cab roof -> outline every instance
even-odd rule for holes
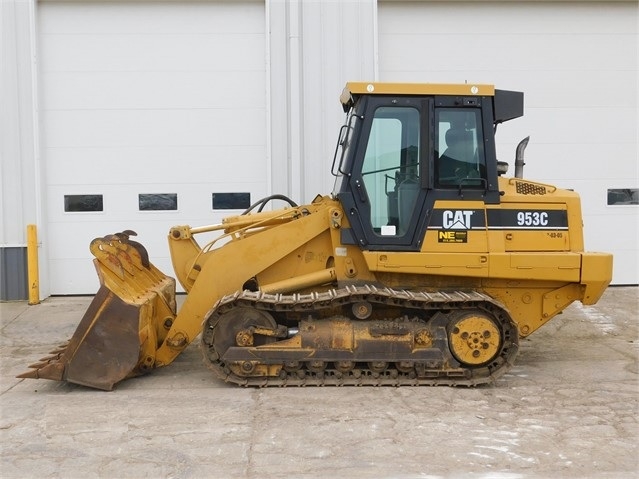
[[[354,104],[358,96],[365,95],[398,95],[461,96],[467,97],[476,96],[493,97],[494,111],[493,123],[498,123],[523,116],[523,93],[514,91],[502,90],[496,90],[493,84],[475,84],[471,83],[459,84],[424,83],[398,83],[376,82],[348,82],[339,98],[346,113]]]
[[[367,95],[384,94],[397,95],[433,95],[494,96],[495,90],[494,85],[484,84],[450,84],[428,83],[396,83],[374,82],[347,82],[340,98],[341,103],[346,107],[350,106],[353,102],[353,97],[364,94]]]

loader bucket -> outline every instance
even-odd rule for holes
[[[155,351],[164,338],[175,317],[175,280],[163,274],[149,262],[145,248],[127,238],[135,232],[127,232],[96,239],[90,244],[101,285],[69,342],[35,364],[30,365],[31,370],[17,377],[22,378],[39,378],[65,381],[104,390],[111,390],[115,384],[126,378],[144,374],[154,367]]]

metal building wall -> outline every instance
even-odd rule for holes
[[[309,202],[318,194],[329,194],[333,185],[329,172],[338,132],[344,117],[338,98],[347,81],[376,80],[377,63],[377,2],[373,0],[342,2],[266,1],[267,19],[270,34],[268,51],[269,73],[270,129],[273,193],[286,193],[296,201]]]
[[[0,5],[0,239],[0,254],[3,260],[0,264],[0,300],[27,299],[27,293],[23,286],[23,281],[26,276],[26,224],[44,225],[41,215],[40,172],[38,144],[37,87],[35,27],[36,0],[1,0]],[[46,253],[41,251],[42,260],[46,260]],[[43,274],[46,275],[46,263],[43,267]],[[48,295],[44,290],[43,297]]]

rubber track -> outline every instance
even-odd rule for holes
[[[202,346],[205,362],[219,379],[246,387],[327,386],[430,386],[442,385],[449,386],[474,386],[493,382],[511,368],[518,351],[518,334],[516,326],[503,306],[491,297],[476,291],[419,292],[366,286],[348,286],[323,292],[316,292],[308,294],[270,294],[259,292],[244,291],[226,296],[219,301],[208,315],[202,337]],[[251,307],[276,313],[289,312],[311,312],[327,308],[334,308],[360,301],[367,301],[373,304],[383,303],[401,308],[436,310],[472,309],[479,308],[491,313],[501,328],[503,343],[500,354],[488,365],[480,368],[468,369],[462,374],[457,373],[453,376],[446,370],[439,371],[434,376],[429,372],[429,377],[417,377],[414,372],[406,373],[390,368],[380,374],[363,368],[344,373],[328,369],[319,374],[306,370],[303,378],[298,377],[297,372],[282,372],[281,377],[241,377],[231,372],[220,359],[215,359],[216,354],[209,356],[209,341],[212,345],[215,327],[220,316],[235,307]]]

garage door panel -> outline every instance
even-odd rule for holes
[[[589,144],[577,143],[566,143],[560,144],[540,143],[532,136],[525,153],[526,163],[524,171],[525,176],[547,182],[555,181],[564,183],[568,181],[595,178],[617,184],[619,180],[626,180],[636,174],[636,165],[634,166],[624,158],[627,153],[625,146],[613,143],[593,143]],[[513,155],[499,158],[510,163],[510,173],[514,173],[514,151],[515,145],[510,145],[505,151],[513,151]],[[590,158],[596,158],[596,161],[586,161]]]
[[[580,103],[582,108],[630,108],[637,102],[636,73],[629,64],[628,67],[618,65],[613,69],[593,69],[589,66],[583,69],[573,68],[566,68],[562,70],[540,70],[528,75],[523,75],[516,70],[510,74],[509,84],[513,85],[517,83],[524,85],[520,88],[526,92],[525,99],[526,107],[574,107],[576,103]]]
[[[596,233],[597,224],[607,228],[610,224],[616,224],[625,228],[633,225],[637,225],[638,218],[636,205],[607,205],[607,188],[629,188],[627,181],[623,187],[623,179],[613,179],[602,182],[594,178],[588,178],[586,179],[575,179],[570,181],[567,186],[579,192],[582,200],[582,209],[589,219],[583,223],[590,223],[591,232]],[[638,234],[639,230],[636,226],[628,230]],[[596,223],[591,219],[596,217]]]
[[[51,278],[55,278],[55,289],[52,294],[62,295],[83,294],[93,294],[97,292],[99,288],[99,282],[93,262],[85,258],[81,259],[51,258],[49,262],[49,274]],[[71,270],[74,274],[68,274]]]
[[[132,229],[138,233],[137,239],[145,246],[152,262],[166,274],[173,276],[173,270],[169,254],[167,235],[172,226],[187,224],[193,226],[200,226],[220,223],[225,216],[240,214],[241,210],[210,210],[210,194],[198,195],[196,191],[191,203],[199,203],[175,212],[140,212],[132,215],[129,209],[120,207],[122,203],[137,203],[137,198],[118,196],[115,203],[110,195],[105,195],[105,214],[92,213],[58,216],[58,220],[53,220],[48,223],[48,235],[51,239],[49,246],[57,255],[50,262],[50,276],[55,279],[55,294],[95,293],[99,285],[89,250],[90,242],[95,238],[127,229]],[[213,234],[198,235],[197,241],[202,245],[213,238]],[[252,194],[252,198],[259,199],[266,194],[262,191]],[[79,220],[83,224],[81,229],[76,228]],[[106,219],[115,216],[119,219],[110,221]],[[114,213],[119,209],[121,213]]]
[[[109,175],[121,185],[144,185],[148,184],[173,185],[224,181],[238,176],[238,164],[253,164],[253,167],[242,170],[241,179],[248,182],[262,182],[267,174],[267,166],[264,160],[264,145],[233,146],[200,146],[184,147],[176,146],[114,147],[110,148],[88,147],[69,147],[49,148],[46,153],[48,160],[57,166],[47,172],[48,184],[53,185],[66,185],[83,189],[87,185],[101,185],[105,183],[105,174]],[[155,170],[170,171],[170,177],[158,178]]]
[[[77,2],[41,2],[39,9],[42,15],[41,26],[43,33],[54,33],[75,34],[84,33],[107,34],[182,34],[186,31],[193,33],[214,33],[221,34],[238,32],[251,33],[263,33],[264,29],[263,15],[254,15],[264,10],[264,2],[252,1],[237,2],[203,1],[195,1],[165,2],[160,9],[148,7],[161,2],[140,1],[127,1],[126,9],[114,2],[91,2],[87,3]]]
[[[263,89],[247,88],[239,95],[229,95],[229,91],[235,91],[237,86],[249,81],[256,85],[264,84],[259,78],[260,72],[233,71],[215,72],[164,72],[160,75],[156,72],[134,71],[136,72],[51,72],[43,75],[44,92],[42,106],[43,110],[74,110],[175,109],[200,109],[213,108],[218,109],[265,108],[265,100]]]
[[[133,185],[121,184],[71,186],[67,185],[49,186],[48,191],[47,214],[50,224],[66,223],[70,228],[81,224],[81,229],[92,223],[103,224],[113,221],[141,222],[154,221],[169,221],[173,224],[183,223],[187,217],[207,224],[212,214],[221,215],[220,218],[240,212],[257,200],[269,194],[262,179],[250,181],[242,178],[228,179],[219,178],[210,180],[200,179],[200,183],[166,185],[162,184]],[[65,211],[65,195],[101,195],[101,209],[97,211]],[[249,193],[248,205],[244,203],[235,210],[213,209],[213,195],[221,193]],[[176,199],[175,204],[170,204],[168,209],[158,210],[146,210],[140,207],[140,195],[172,195]]]
[[[544,125],[543,129],[538,127],[534,133],[536,141],[542,143],[583,143],[587,144],[604,143],[624,143],[628,145],[632,145],[636,136],[636,112],[631,108],[588,108],[580,106],[558,108],[526,108],[525,114],[531,123],[537,125]]]
[[[43,72],[60,71],[223,71],[254,71],[254,64],[251,59],[263,58],[263,34],[240,34],[222,35],[113,35],[102,36],[90,34],[67,35],[49,34],[44,35],[43,52],[47,60],[42,62]]]
[[[425,32],[436,34],[447,34],[452,29],[470,34],[492,34],[496,32],[508,36],[554,32],[569,35],[581,33],[585,30],[597,34],[615,34],[620,32],[631,33],[636,30],[636,17],[628,13],[626,5],[613,2],[602,2],[598,4],[583,5],[589,2],[555,2],[551,9],[542,3],[526,2],[525,9],[517,2],[482,2],[473,6],[468,2],[419,2],[423,5],[416,5],[412,2],[397,3],[381,0],[380,5],[380,16],[383,20],[379,26],[380,33],[398,32],[419,35]]]
[[[93,110],[89,111],[69,110],[45,111],[42,116],[48,127],[44,131],[44,141],[48,148],[65,147],[90,147],[101,146],[105,147],[158,145],[177,146],[212,145],[265,145],[264,131],[266,127],[264,111],[257,108],[244,109],[170,110]],[[259,132],[262,134],[247,134],[247,132]]]
[[[570,65],[575,65],[584,70],[595,69],[592,65],[596,64],[598,69],[617,69],[619,65],[617,54],[630,58],[633,53],[633,39],[632,35],[616,34],[608,34],[605,43],[587,33],[567,36],[554,34],[534,35],[520,35],[505,42],[502,34],[470,35],[457,31],[455,33],[434,35],[429,34],[411,35],[396,33],[385,35],[380,38],[380,55],[386,57],[384,71],[402,70],[407,65],[411,65],[411,70],[426,70],[434,65],[438,68],[453,72],[460,71],[485,71],[488,64],[499,70],[507,70],[513,67],[513,59],[519,59],[519,68],[531,71],[561,70],[567,68],[566,58],[570,58]],[[611,56],[608,42],[619,45],[620,51]]]

